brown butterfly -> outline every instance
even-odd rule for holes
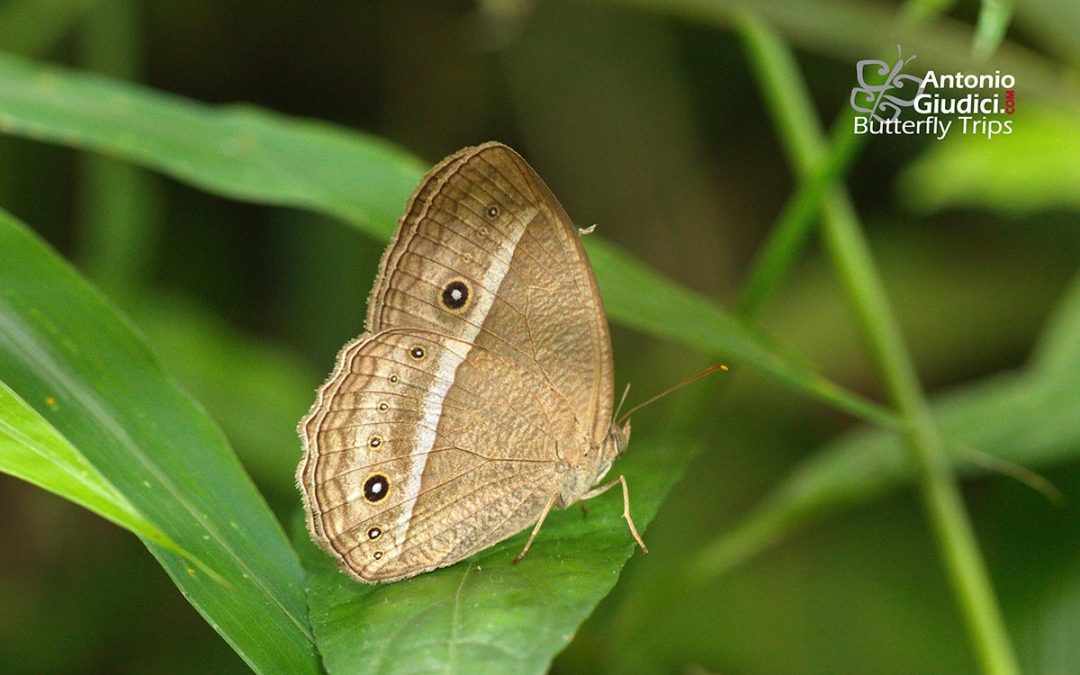
[[[595,487],[626,447],[631,426],[613,421],[613,364],[609,330],[595,278],[574,225],[544,182],[516,152],[497,142],[461,150],[435,166],[420,183],[385,254],[369,301],[365,332],[342,348],[332,374],[299,427],[305,454],[297,471],[311,535],[351,577],[364,582],[394,581],[453,564],[536,523],[517,561],[527,552],[551,507],[563,508],[622,484],[625,518],[636,541],[647,552],[630,516],[626,480],[622,477]]]

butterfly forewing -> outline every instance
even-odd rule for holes
[[[594,277],[573,224],[542,180],[516,152],[500,144],[488,144],[453,155],[437,167],[417,192],[384,259],[368,313],[369,332],[394,327],[426,328],[475,341],[518,361],[521,368],[539,368],[579,417],[591,441],[598,444],[607,433],[612,407],[613,373],[608,331]],[[467,285],[466,305],[455,309],[444,303],[444,291],[459,279]]]

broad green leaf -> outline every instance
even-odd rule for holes
[[[381,240],[388,240],[407,198],[422,174],[425,166],[401,150],[372,137],[323,124],[293,120],[249,107],[216,108],[98,77],[76,74],[0,55],[0,131],[102,152],[151,167],[207,190],[238,199],[304,208],[340,218]],[[596,273],[607,293],[605,300],[611,318],[762,369],[798,389],[856,415],[880,423],[892,423],[890,412],[829,382],[798,361],[778,351],[714,304],[693,294],[629,258],[593,241]],[[698,317],[682,313],[691,308],[721,319],[722,331],[701,330]],[[651,302],[652,316],[641,317],[642,300],[651,296],[667,298],[672,306]]]
[[[308,593],[312,623],[328,673],[421,673],[545,673],[553,657],[569,643],[577,629],[616,582],[621,569],[636,548],[622,515],[622,499],[618,487],[588,502],[588,517],[576,508],[551,513],[527,556],[517,565],[510,564],[527,540],[527,530],[456,565],[392,584],[366,585],[354,582],[338,570],[330,558],[311,543],[301,517],[295,520],[294,539],[308,573]],[[616,463],[608,477],[625,474],[629,484],[632,514],[640,531],[651,520],[668,490],[677,481],[691,456],[692,440],[666,438],[662,440],[641,438],[633,440],[626,456]]]
[[[1005,373],[933,399],[932,412],[947,443],[946,449],[959,472],[971,474],[999,471],[1014,473],[1080,458],[1080,388],[1076,385],[1080,366],[1076,336],[1080,333],[1080,277],[1076,278],[1052,317],[1029,366],[1023,373]],[[913,481],[914,471],[900,437],[887,431],[859,429],[827,445],[795,469],[745,521],[707,547],[693,562],[697,572],[705,575],[720,574],[780,540],[785,534],[818,518],[866,501]]]
[[[40,414],[19,397],[10,387],[0,380],[0,470],[66,498],[137,534],[145,540],[180,553],[173,542],[134,508],[129,501],[108,482],[81,453]],[[43,403],[46,410],[55,410],[55,399],[48,397]]]
[[[279,526],[235,458],[218,428],[166,375],[128,323],[53,252],[16,220],[0,211],[0,378],[54,427],[148,521],[207,567],[198,566],[148,540],[147,546],[193,605],[254,669],[260,672],[317,673],[318,663],[307,622],[300,564]]]
[[[0,54],[0,132],[101,152],[149,167],[208,191],[241,200],[311,209],[349,221],[374,237],[388,240],[407,199],[426,167],[407,153],[375,137],[317,122],[291,119],[249,106],[214,107],[99,76],[64,71]]]
[[[909,206],[922,211],[935,211],[947,208],[977,207],[1009,215],[1061,208],[1080,209],[1080,132],[1074,110],[1041,108],[1018,97],[1016,114],[1012,118],[1012,134],[995,136],[991,141],[978,134],[952,134],[944,141],[933,144],[900,175],[898,186],[901,196]]]

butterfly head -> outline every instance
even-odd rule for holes
[[[614,450],[614,457],[619,457],[624,453],[629,443],[631,432],[631,421],[627,418],[621,425],[617,422],[613,421],[610,427],[609,434],[609,444]]]

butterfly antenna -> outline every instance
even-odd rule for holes
[[[728,371],[728,366],[724,364],[719,364],[710,367],[653,396],[645,401],[634,406],[621,417],[617,420],[616,424],[621,426],[622,422],[627,419],[635,412],[651,404],[664,397],[677,391],[699,379],[718,371]]]
[[[630,383],[627,383],[623,393],[616,409],[613,415],[613,419],[618,419],[620,411],[625,402],[630,389]]]

